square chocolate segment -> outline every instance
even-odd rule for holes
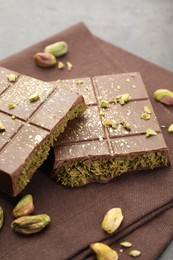
[[[120,175],[126,172],[131,171],[145,169],[152,169],[157,167],[168,166],[170,163],[168,149],[166,145],[155,114],[148,96],[145,86],[139,73],[125,73],[117,75],[111,75],[97,76],[89,79],[93,86],[96,103],[92,104],[93,99],[93,95],[87,97],[88,108],[83,117],[75,119],[75,125],[71,124],[58,141],[54,149],[55,153],[55,161],[54,170],[51,177],[64,185],[73,187],[85,185],[90,182],[105,182],[116,176]],[[154,130],[154,135],[147,137],[145,132],[149,129]],[[70,81],[77,82],[78,78]],[[67,86],[70,90],[70,85]]]

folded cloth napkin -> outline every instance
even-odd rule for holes
[[[41,170],[37,171],[24,191],[16,198],[10,198],[4,194],[0,194],[0,204],[6,212],[6,220],[0,236],[1,251],[0,256],[3,260],[10,259],[46,259],[95,259],[88,245],[93,242],[101,241],[118,250],[120,249],[119,241],[129,240],[133,244],[133,248],[141,251],[140,259],[156,260],[173,236],[172,218],[173,214],[173,199],[172,186],[173,180],[172,167],[165,168],[138,172],[125,174],[103,185],[99,184],[91,184],[84,187],[72,189],[64,187],[49,179],[48,175],[44,174]],[[79,77],[91,76],[115,73],[139,71],[143,78],[160,125],[168,126],[171,122],[173,110],[153,100],[153,91],[159,88],[173,88],[173,73],[165,70],[102,40],[92,35],[82,22],[66,30],[1,61],[0,66],[8,68],[33,77],[47,81]],[[45,231],[33,236],[25,237],[16,234],[10,230],[10,224],[12,220],[11,211],[19,198],[30,192],[34,198],[36,214],[43,213],[49,214],[52,220],[51,225]],[[70,61],[74,68],[70,71],[64,70],[60,71],[55,68],[45,70],[36,66],[33,60],[34,54],[43,50],[45,46],[60,40],[66,40],[69,45],[69,53],[61,59],[63,62]],[[101,228],[101,223],[105,213],[112,207],[118,207],[122,208],[124,219],[122,224],[115,234],[106,235]],[[173,137],[163,128],[164,138],[170,150],[170,159],[173,164]],[[119,253],[119,259],[131,259],[128,255],[129,249],[125,249],[123,253]]]

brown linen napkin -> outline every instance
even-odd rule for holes
[[[134,243],[134,247],[142,252],[140,259],[156,259],[161,251],[169,241],[173,233],[173,227],[171,219],[173,212],[172,208],[173,203],[172,184],[173,180],[172,171],[172,167],[150,171],[145,171],[127,174],[111,181],[107,185],[91,184],[85,187],[73,189],[63,187],[50,180],[48,176],[39,171],[34,176],[30,183],[18,198],[12,199],[0,193],[0,202],[6,213],[6,221],[4,227],[1,232],[0,243],[3,249],[0,254],[3,259],[32,259],[32,257],[39,259],[85,259],[87,256],[92,259],[88,246],[91,242],[102,241],[118,248],[118,239],[127,239]],[[81,23],[67,30],[31,47],[0,62],[1,66],[47,81],[69,78],[91,76],[114,73],[119,73],[125,71],[140,71],[146,85],[157,116],[160,123],[167,126],[170,122],[172,115],[171,109],[168,109],[153,100],[152,96],[154,89],[166,87],[170,88],[173,81],[173,74],[103,41],[92,36],[86,27]],[[52,223],[49,228],[42,233],[28,237],[23,237],[13,233],[10,229],[10,223],[12,220],[11,211],[17,200],[27,193],[32,193],[35,200],[35,213],[48,213],[52,219]],[[64,40],[68,42],[70,47],[69,53],[66,57],[62,58],[63,62],[68,60],[72,62],[74,67],[72,71],[58,71],[57,68],[46,70],[36,67],[32,58],[36,51],[40,51],[48,44],[59,40]],[[124,220],[122,225],[118,232],[110,236],[106,235],[101,229],[101,221],[106,211],[113,207],[121,207],[124,214]],[[165,140],[172,150],[173,144],[170,135],[163,129]],[[129,259],[127,251],[118,257],[121,259]],[[173,162],[173,157],[171,153],[171,159]]]

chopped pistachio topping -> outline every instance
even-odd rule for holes
[[[157,135],[157,134],[152,128],[148,128],[150,129],[146,130],[146,137]]]
[[[76,83],[78,85],[80,85],[84,83],[84,81],[82,80],[77,80]]]
[[[110,104],[108,101],[103,100],[103,101],[100,102],[100,107],[103,108],[108,108]]]
[[[13,115],[10,117],[14,120],[16,118],[15,115]]]
[[[171,133],[173,133],[173,124],[171,124],[168,128],[168,132]]]
[[[103,137],[101,136],[99,136],[99,140],[100,142],[103,141]]]
[[[129,101],[130,97],[131,96],[127,93],[120,95],[115,98],[115,102],[117,103],[117,102],[121,104],[122,105],[123,105]]]
[[[15,82],[17,78],[18,77],[14,74],[11,74],[7,76],[8,81],[11,82]]]
[[[148,120],[150,119],[150,114],[146,113],[142,113],[141,115],[141,119]]]
[[[99,112],[100,116],[105,116],[105,112],[101,111],[100,110],[100,114]]]
[[[34,102],[38,100],[39,98],[40,100],[39,94],[37,93],[32,94],[29,98],[29,101],[32,102]]]
[[[64,63],[63,63],[59,61],[57,66],[59,70],[60,69],[63,69],[65,67]]]
[[[146,114],[151,114],[151,110],[148,106],[144,106],[144,112],[148,113]]]
[[[6,131],[5,130],[5,128],[2,122],[0,120],[0,132]]]
[[[137,85],[132,85],[132,89],[133,87],[135,90],[136,86]]]
[[[129,253],[130,256],[135,257],[142,255],[140,254],[142,253],[138,250],[131,250]]]
[[[123,241],[125,242],[121,242],[120,245],[124,247],[128,248],[132,246],[132,243],[128,241]]]
[[[128,78],[125,80],[128,82],[131,80]]]
[[[8,105],[9,110],[10,109],[11,109],[15,108],[15,104],[11,103]]]
[[[67,70],[70,70],[68,71],[72,70],[73,66],[70,62],[66,62],[67,68]]]
[[[121,88],[121,86],[118,85],[117,88],[119,91]]]
[[[124,122],[121,122],[121,124],[126,130],[131,131],[131,127],[130,123],[126,122],[122,121]]]
[[[102,123],[105,127],[108,127],[117,128],[118,124],[115,120],[108,119],[104,119],[103,118]]]

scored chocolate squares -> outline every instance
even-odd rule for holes
[[[130,171],[146,169],[152,169],[163,166],[168,166],[170,163],[168,150],[163,137],[156,117],[140,74],[136,73],[127,73],[116,75],[96,76],[98,77],[66,80],[59,81],[59,89],[76,90],[83,95],[89,107],[83,115],[83,116],[74,120],[60,137],[54,148],[55,154],[55,160],[54,169],[51,177],[65,186],[75,187],[84,185],[90,182],[106,182],[114,177]]]
[[[79,95],[74,92],[60,91],[56,88],[56,83],[46,83],[36,79],[13,72],[4,68],[0,68],[0,190],[10,195],[15,196],[24,189],[34,173],[40,166],[47,157],[51,146],[53,145],[57,138],[64,130],[68,121],[78,116],[86,109],[86,105],[82,96]]]

